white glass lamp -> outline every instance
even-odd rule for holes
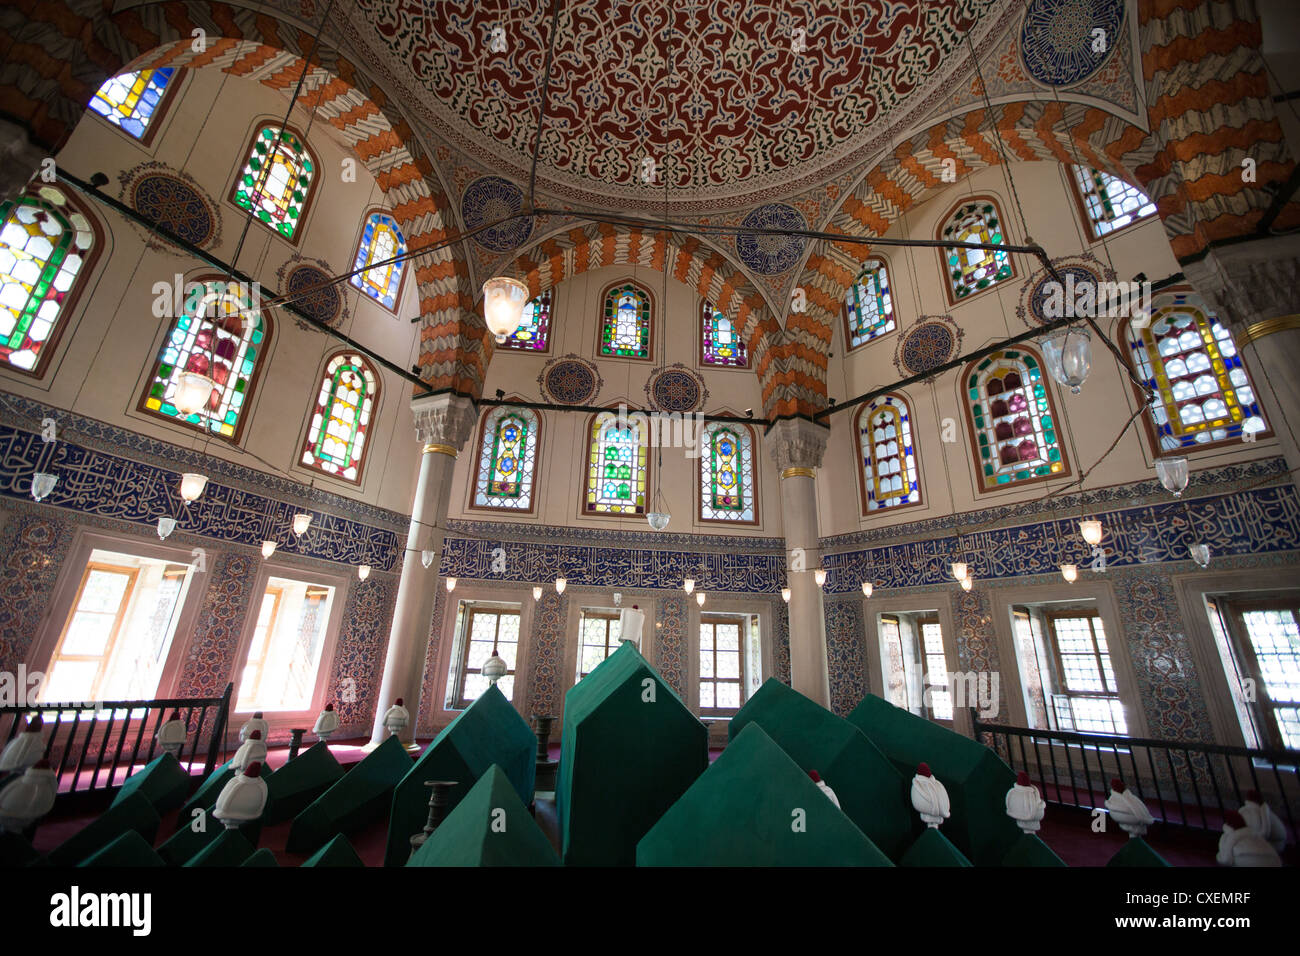
[[[201,373],[186,370],[177,376],[177,386],[172,396],[175,407],[185,416],[196,414],[208,406],[213,391],[216,387],[215,380]]]
[[[861,585],[862,594],[867,597],[871,597],[873,590],[873,586],[872,582],[864,581]]]
[[[184,473],[181,478],[180,485],[180,495],[187,504],[197,500],[203,493],[209,480],[206,475],[198,473]]]
[[[539,585],[532,588],[532,594],[535,601],[539,601],[542,596],[543,592],[543,587]]]
[[[261,553],[264,559],[269,559],[273,554],[277,547],[277,542],[273,540],[264,540],[261,545]]]
[[[1100,520],[1094,519],[1086,519],[1079,522],[1079,530],[1084,541],[1091,546],[1099,545],[1103,536],[1102,524]]]
[[[1176,497],[1180,497],[1187,486],[1189,481],[1189,466],[1187,457],[1177,456],[1173,457],[1160,458],[1155,461],[1155,469],[1162,486]]]
[[[1077,579],[1078,569],[1076,564],[1061,564],[1060,569],[1063,577],[1065,581],[1073,583]]]
[[[1210,562],[1210,549],[1208,545],[1202,542],[1194,544],[1189,546],[1189,552],[1192,558],[1199,567],[1206,568]]]
[[[528,296],[528,286],[515,278],[501,276],[488,279],[483,286],[484,299],[483,304],[486,324],[498,343],[502,343],[519,328]]]
[[[567,584],[567,579],[563,577],[557,577],[555,580],[555,587],[557,594],[563,594]]]
[[[702,607],[704,605],[706,598],[704,591],[700,591],[695,593],[697,605]]]
[[[1055,331],[1040,341],[1049,374],[1059,384],[1070,387],[1072,393],[1077,394],[1088,377],[1091,361],[1091,333],[1084,328],[1066,328]]]
[[[39,472],[35,472],[33,475],[31,492],[34,499],[38,502],[44,499],[54,488],[58,480],[57,476],[49,473]]]
[[[292,526],[293,531],[296,536],[300,536],[306,532],[312,523],[312,515],[307,513],[298,513],[294,515]]]
[[[358,577],[361,581],[365,581],[369,576],[372,569],[369,564],[363,564],[358,567]]]
[[[969,575],[961,579],[960,583],[963,590],[968,592],[973,588],[973,578]]]
[[[433,551],[429,550],[423,550],[421,553],[421,562],[424,568],[429,568],[433,563],[435,555]]]
[[[175,518],[167,517],[159,517],[157,529],[160,540],[165,540],[175,529],[177,522]]]
[[[445,577],[445,585],[447,592],[453,592],[457,584],[458,579],[455,577]]]
[[[781,595],[784,602],[788,604],[791,598],[791,590],[788,586],[781,589]]]
[[[823,568],[817,568],[814,572],[814,576],[817,584],[820,588],[825,585],[827,578],[827,571]]]
[[[693,592],[696,583],[694,578],[685,578],[683,582],[683,588],[686,594],[689,595]]]
[[[966,562],[953,562],[951,565],[951,571],[955,580],[961,581],[967,577],[968,573],[968,568]]]

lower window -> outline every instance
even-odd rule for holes
[[[699,659],[699,707],[702,716],[729,716],[735,713],[761,684],[761,643],[758,617],[754,615],[703,613],[700,620]]]
[[[885,678],[888,699],[896,706],[932,720],[953,721],[953,699],[939,616],[933,611],[882,613],[877,620],[877,630],[881,645],[882,668]]]
[[[253,637],[241,676],[236,711],[262,710],[268,712],[306,711],[312,707],[331,612],[336,591],[334,586],[283,577],[269,577],[258,607]]]
[[[1300,597],[1266,600],[1222,600],[1210,603],[1212,618],[1221,609],[1226,615],[1231,651],[1241,685],[1241,706],[1250,725],[1244,728],[1251,744],[1267,748],[1300,749]]]
[[[466,601],[461,601],[458,607],[455,648],[447,707],[456,710],[464,710],[490,686],[491,680],[482,674],[482,667],[493,654],[494,647],[498,656],[506,662],[507,672],[497,680],[497,687],[508,700],[512,700],[519,643],[521,605]]]

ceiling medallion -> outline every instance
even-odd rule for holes
[[[805,240],[798,236],[740,233],[735,238],[737,253],[744,264],[758,274],[769,276],[782,274],[795,266],[803,253]],[[742,223],[742,228],[764,228],[794,230],[807,230],[808,226],[804,216],[795,208],[783,203],[771,203],[750,211]]]
[[[924,374],[950,361],[957,356],[964,332],[950,315],[923,315],[899,338],[893,361],[900,373],[910,376]]]
[[[644,388],[648,405],[656,411],[690,413],[701,409],[709,393],[701,376],[681,363],[675,363],[664,368],[656,370],[646,382]]]
[[[590,404],[595,398],[603,384],[603,380],[594,364],[575,354],[570,354],[548,360],[537,379],[546,400],[559,404],[580,405]]]
[[[520,188],[508,180],[495,176],[483,176],[470,183],[461,197],[461,212],[466,228],[471,230],[517,213],[522,209],[524,196]],[[511,253],[528,240],[533,228],[532,218],[521,218],[489,229],[474,236],[474,241],[489,250],[500,253]]]
[[[1092,290],[1092,302],[1096,302],[1097,284],[1101,282],[1112,283],[1118,281],[1116,272],[1090,254],[1081,254],[1052,258],[1052,263],[1057,269],[1065,283],[1065,287],[1058,289],[1052,277],[1045,268],[1040,268],[1022,285],[1020,301],[1016,310],[1017,317],[1028,327],[1035,328],[1056,320],[1062,316],[1048,316],[1046,310],[1049,298],[1057,296],[1058,303],[1062,303],[1067,291],[1074,291],[1074,301],[1078,303],[1080,290]]]
[[[275,273],[281,294],[286,296],[305,293],[290,304],[303,313],[328,326],[337,327],[348,317],[349,312],[339,285],[334,282],[335,274],[325,260],[306,258],[296,254]],[[301,318],[294,316],[296,322],[300,328],[311,328]],[[308,292],[303,292],[315,286],[323,286]]]
[[[1078,84],[1092,76],[1104,65],[1112,50],[1124,41],[1121,30],[1125,12],[1125,0],[1030,0],[1022,23],[1020,44],[1026,71],[1035,79],[1048,86],[1061,87]]]
[[[180,238],[200,248],[219,245],[221,221],[217,205],[191,176],[181,171],[177,171],[160,162],[150,161],[119,174],[122,199],[141,214]],[[145,242],[151,250],[184,255],[183,250],[149,232]]]

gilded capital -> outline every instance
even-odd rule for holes
[[[426,446],[448,446],[457,451],[463,447],[471,435],[478,420],[477,411],[470,398],[449,394],[418,397],[412,401],[411,406],[415,421],[415,438]]]
[[[815,469],[821,465],[829,434],[829,428],[805,419],[788,419],[779,421],[767,432],[764,440],[779,470],[784,472],[790,469]]]

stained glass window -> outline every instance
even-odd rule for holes
[[[622,421],[612,413],[600,413],[592,421],[588,468],[583,511],[593,514],[639,515],[645,514],[646,490],[646,448],[648,436],[644,434],[647,427],[641,415]]]
[[[150,123],[162,102],[175,73],[175,68],[161,68],[121,74],[105,81],[90,101],[89,108],[137,139],[144,139]]]
[[[552,293],[547,289],[529,301],[524,307],[519,328],[496,347],[528,351],[543,352],[548,348],[549,326],[551,311]]]
[[[11,367],[39,375],[53,349],[68,302],[93,253],[95,233],[88,218],[69,203],[67,197],[55,187],[41,187],[38,192],[0,203],[0,344],[0,357]]]
[[[976,459],[983,490],[990,490],[1015,482],[1045,478],[1066,473],[1066,464],[1040,360],[1026,349],[1003,349],[967,367],[967,390],[976,443]]]
[[[257,311],[245,285],[223,279],[211,279],[194,283],[187,290],[182,312],[165,339],[149,386],[142,403],[143,409],[232,441],[238,441],[245,404],[251,399],[260,360],[269,342],[269,319]],[[179,374],[188,371],[206,375],[216,382],[207,408],[185,417],[175,406],[174,399]]]
[[[539,436],[539,422],[537,414],[529,409],[504,406],[491,408],[485,418],[480,445],[479,463],[472,508],[532,511],[534,502],[534,482]]]
[[[405,265],[404,261],[367,269],[374,263],[384,262],[407,252],[406,241],[394,218],[386,213],[376,212],[367,217],[354,261],[353,270],[368,269],[351,277],[350,283],[392,311],[396,311],[399,293]]]
[[[1076,165],[1072,167],[1088,222],[1094,239],[1156,214],[1156,206],[1141,190],[1118,178],[1098,170]]]
[[[743,368],[748,368],[748,356],[745,346],[731,320],[721,313],[709,301],[703,301],[701,314],[702,330],[701,352],[702,364]]]
[[[378,385],[375,373],[362,356],[354,352],[340,352],[332,357],[327,363],[301,457],[301,464],[353,482],[358,482],[364,458],[369,425],[373,417]]]
[[[599,355],[642,359],[650,359],[651,311],[649,294],[634,283],[629,282],[612,288],[605,294],[599,348]]]
[[[1261,433],[1267,428],[1258,399],[1230,332],[1194,293],[1174,293],[1160,296],[1153,305],[1150,325],[1140,330],[1127,325],[1127,337],[1139,376],[1157,393],[1159,400],[1150,407],[1151,423],[1161,450],[1187,449],[1221,441],[1240,440],[1244,433]]]
[[[309,196],[315,182],[315,164],[302,141],[290,129],[269,125],[259,129],[252,142],[246,163],[234,188],[233,201],[255,219],[289,239],[294,238]]]
[[[704,428],[700,442],[701,520],[751,522],[756,521],[753,468],[753,440],[749,428],[715,421]]]
[[[867,259],[846,298],[844,309],[846,337],[850,351],[877,337],[892,331],[896,328],[891,291],[886,263],[880,259]]]
[[[910,409],[900,397],[887,395],[875,399],[859,411],[857,418],[858,444],[862,467],[865,514],[879,509],[920,503],[921,499],[916,453],[912,435]]]
[[[944,255],[953,298],[958,301],[1013,276],[1009,255],[1005,251],[961,248],[945,248]],[[991,201],[982,199],[962,203],[949,217],[940,234],[942,240],[958,242],[1003,243],[1006,239],[999,211]]]

